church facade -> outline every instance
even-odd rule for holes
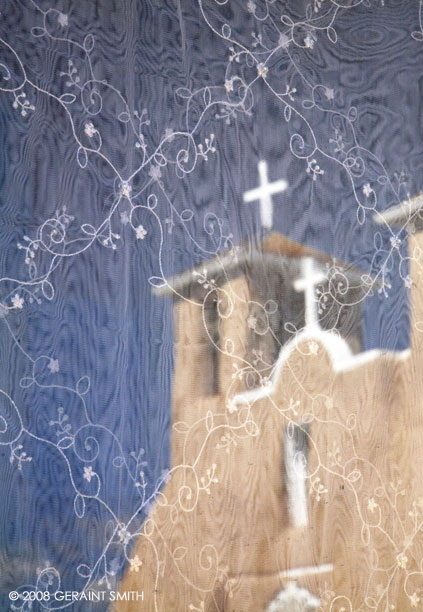
[[[170,475],[129,554],[131,560],[119,590],[144,590],[144,601],[137,604],[139,609],[166,612],[247,612],[389,610],[414,610],[423,604],[423,486],[419,465],[423,450],[423,269],[418,257],[411,260],[411,347],[406,353],[363,352],[360,333],[359,297],[369,291],[368,282],[361,273],[272,233],[260,246],[227,254],[173,280],[161,293],[175,296],[176,348],[172,413],[172,451]],[[418,228],[409,236],[411,253],[423,248],[423,234]],[[134,603],[122,602],[114,609],[125,612],[138,609]]]

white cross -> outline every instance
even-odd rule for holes
[[[325,274],[315,268],[313,257],[304,257],[301,262],[302,276],[294,282],[294,287],[296,291],[304,291],[305,295],[305,328],[307,329],[320,327],[317,314],[317,305],[315,295],[315,286],[326,279]]]
[[[272,228],[273,214],[272,195],[278,193],[285,191],[288,185],[286,181],[282,179],[272,183],[268,183],[267,164],[264,160],[258,162],[258,169],[260,181],[260,186],[244,193],[244,197],[243,198],[246,203],[260,200],[260,210],[262,227],[268,229]]]

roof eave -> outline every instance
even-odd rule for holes
[[[423,192],[401,203],[397,206],[392,207],[382,212],[376,212],[373,217],[374,222],[379,225],[387,225],[395,227],[405,226],[410,231],[420,231],[421,227],[415,227],[415,221],[422,218],[419,213],[423,212]]]

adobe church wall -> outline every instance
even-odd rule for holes
[[[279,574],[283,569],[333,564],[333,572],[299,578],[299,584],[321,598],[323,610],[326,593],[338,596],[346,609],[358,609],[365,595],[377,602],[381,596],[379,574],[392,571],[389,598],[399,611],[411,611],[410,599],[404,590],[404,562],[411,572],[423,554],[423,538],[414,530],[412,513],[423,494],[420,465],[422,453],[422,425],[423,334],[418,331],[417,321],[423,321],[423,277],[413,263],[413,342],[411,358],[400,361],[391,355],[382,355],[349,371],[335,373],[329,356],[319,342],[311,351],[307,341],[290,355],[271,395],[239,407],[231,414],[226,400],[245,388],[243,378],[234,376],[234,363],[241,367],[248,350],[248,301],[252,296],[245,276],[222,286],[222,295],[232,302],[232,309],[222,300],[222,316],[218,328],[220,346],[227,354],[218,353],[219,394],[210,392],[210,341],[205,333],[202,306],[185,300],[174,306],[177,320],[172,422],[172,473],[142,530],[135,551],[143,562],[142,573],[127,571],[121,590],[145,590],[144,609],[183,611],[204,601],[204,612],[239,610],[243,612],[263,611],[285,582]],[[307,469],[308,525],[300,529],[290,525],[284,476],[284,430],[292,423],[308,422],[310,435]],[[119,612],[133,612],[127,604],[121,603]],[[412,237],[411,244],[421,244],[421,237]]]

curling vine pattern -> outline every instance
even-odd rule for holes
[[[227,21],[217,22],[215,7],[227,6],[228,0],[197,0],[201,16],[210,31],[227,46],[227,66],[221,82],[192,89],[180,87],[175,93],[178,103],[184,105],[184,129],[165,127],[159,140],[151,147],[146,136],[153,108],[132,109],[121,92],[108,81],[97,77],[92,57],[96,42],[94,35],[72,31],[72,17],[53,7],[45,9],[34,0],[27,3],[34,16],[31,36],[39,44],[68,45],[67,68],[59,73],[62,93],[57,94],[31,79],[17,51],[2,38],[0,42],[10,61],[0,63],[0,89],[22,122],[30,122],[38,100],[44,97],[63,109],[72,138],[73,154],[82,173],[98,157],[114,175],[114,188],[108,213],[94,225],[78,218],[64,206],[29,235],[25,235],[16,245],[26,264],[26,276],[0,278],[0,319],[31,366],[31,374],[21,379],[21,388],[63,389],[74,396],[82,410],[85,423],[76,427],[64,406],[57,407],[57,414],[49,422],[52,438],[42,438],[26,427],[19,408],[7,391],[0,390],[6,411],[0,415],[0,443],[10,450],[10,462],[25,475],[25,465],[32,461],[22,441],[25,435],[58,451],[74,491],[74,514],[84,517],[89,499],[107,509],[110,519],[107,541],[99,558],[90,567],[82,561],[75,570],[84,581],[84,590],[101,583],[110,588],[119,569],[109,554],[112,544],[121,546],[131,572],[142,572],[142,558],[129,556],[132,545],[140,536],[148,538],[153,528],[149,519],[139,530],[133,527],[136,514],[155,503],[169,508],[169,521],[176,522],[179,513],[192,510],[198,497],[220,483],[215,463],[203,474],[197,474],[196,463],[172,467],[159,478],[151,495],[146,495],[144,448],[126,455],[122,443],[113,431],[107,430],[120,450],[113,460],[113,468],[125,471],[140,496],[132,518],[124,524],[102,497],[103,481],[93,467],[100,451],[96,434],[105,427],[93,421],[90,414],[91,373],[83,373],[73,387],[44,383],[39,371],[47,367],[53,380],[61,365],[54,355],[31,356],[18,343],[9,321],[30,305],[54,300],[58,271],[64,260],[75,258],[95,246],[116,252],[120,246],[119,224],[130,227],[140,249],[149,230],[140,222],[141,213],[149,215],[160,233],[156,256],[161,274],[149,279],[151,286],[169,285],[161,263],[165,238],[177,226],[183,228],[188,240],[207,257],[218,257],[221,251],[228,248],[236,259],[238,251],[231,232],[217,214],[206,214],[202,225],[215,244],[212,250],[203,249],[195,238],[192,222],[196,213],[190,208],[178,209],[162,176],[170,167],[178,178],[192,174],[213,155],[219,155],[219,142],[213,132],[205,134],[204,127],[217,122],[235,123],[241,115],[251,116],[257,103],[257,82],[261,83],[279,104],[285,123],[292,127],[289,145],[292,155],[303,162],[304,171],[314,183],[337,165],[346,175],[355,201],[358,224],[363,224],[378,211],[379,188],[389,189],[393,200],[399,203],[408,195],[404,173],[390,176],[379,158],[361,144],[355,125],[361,109],[351,106],[345,113],[336,107],[340,92],[310,77],[301,67],[306,58],[316,52],[324,37],[334,46],[338,45],[337,18],[341,12],[373,4],[383,8],[383,1],[357,0],[311,0],[303,19],[295,21],[280,11],[276,0],[248,1],[240,10],[248,12],[255,26],[248,42],[241,40]],[[366,518],[355,486],[361,473],[352,469],[336,443],[326,466],[322,461],[309,477],[310,494],[319,500],[328,492],[323,480],[336,472],[355,493],[357,509],[362,517],[362,541],[370,541],[370,530],[382,530],[382,500],[396,513],[396,499],[402,494],[400,481],[379,486],[368,500]],[[389,296],[391,274],[397,273],[408,288],[412,281],[405,271],[410,258],[421,261],[420,251],[405,257],[399,250],[404,228],[395,231],[385,223],[391,242],[387,250],[378,231],[374,236],[374,255],[367,274],[362,276],[366,297],[376,290]],[[113,100],[116,124],[130,132],[138,166],[127,175],[104,152],[102,133],[96,120],[101,114],[107,101]],[[245,437],[258,435],[251,405],[238,416],[236,425],[231,422],[236,412],[230,387],[226,400],[228,424],[224,426],[217,450],[227,453]],[[399,548],[393,573],[405,571],[404,587],[412,606],[418,607],[423,591],[409,588],[415,576],[407,570],[407,549],[423,524],[423,500],[416,500],[409,515],[414,523],[405,546]],[[215,349],[233,357],[233,383],[257,374],[262,387],[267,385],[274,364],[266,362],[258,350],[251,364],[234,353],[231,342]],[[205,268],[196,278],[204,290],[203,300],[196,305],[204,310],[207,301],[217,294],[219,317],[228,317],[239,298],[215,284]],[[331,300],[346,308],[355,304],[339,300],[347,295],[351,284],[343,270],[336,266],[328,269],[328,289],[319,295],[320,310],[326,311]],[[182,488],[178,500],[171,502],[159,491],[175,471],[188,471],[195,484],[194,489]],[[225,583],[225,590],[232,591],[227,567],[220,567],[214,551],[206,548],[200,552],[200,565],[216,572],[215,580]],[[264,305],[255,303],[262,316],[250,316],[246,324],[258,334],[270,333],[269,317],[278,306],[271,301]],[[53,592],[61,587],[61,575],[55,567],[40,568],[33,587]],[[382,602],[389,601],[389,579],[376,600],[365,599],[365,609],[379,610]],[[317,111],[331,126],[325,140],[318,136],[312,122]],[[409,34],[417,43],[423,40],[421,0],[415,17],[419,28]],[[210,412],[204,418],[204,445],[217,427]],[[340,599],[328,590],[321,598],[326,610],[335,610]],[[291,422],[299,405],[293,400],[284,408],[274,406]],[[189,446],[191,428],[181,421],[174,426]],[[11,606],[14,611],[29,611],[28,603],[17,602]],[[340,425],[348,433],[355,428],[354,418]],[[158,201],[167,205],[167,217],[158,214]],[[192,602],[190,610],[204,610],[204,601]],[[172,551],[175,564],[185,554],[183,549]],[[308,344],[309,355],[318,354],[317,343]],[[345,611],[353,608],[347,598],[341,598]],[[291,328],[293,335],[302,330]]]

